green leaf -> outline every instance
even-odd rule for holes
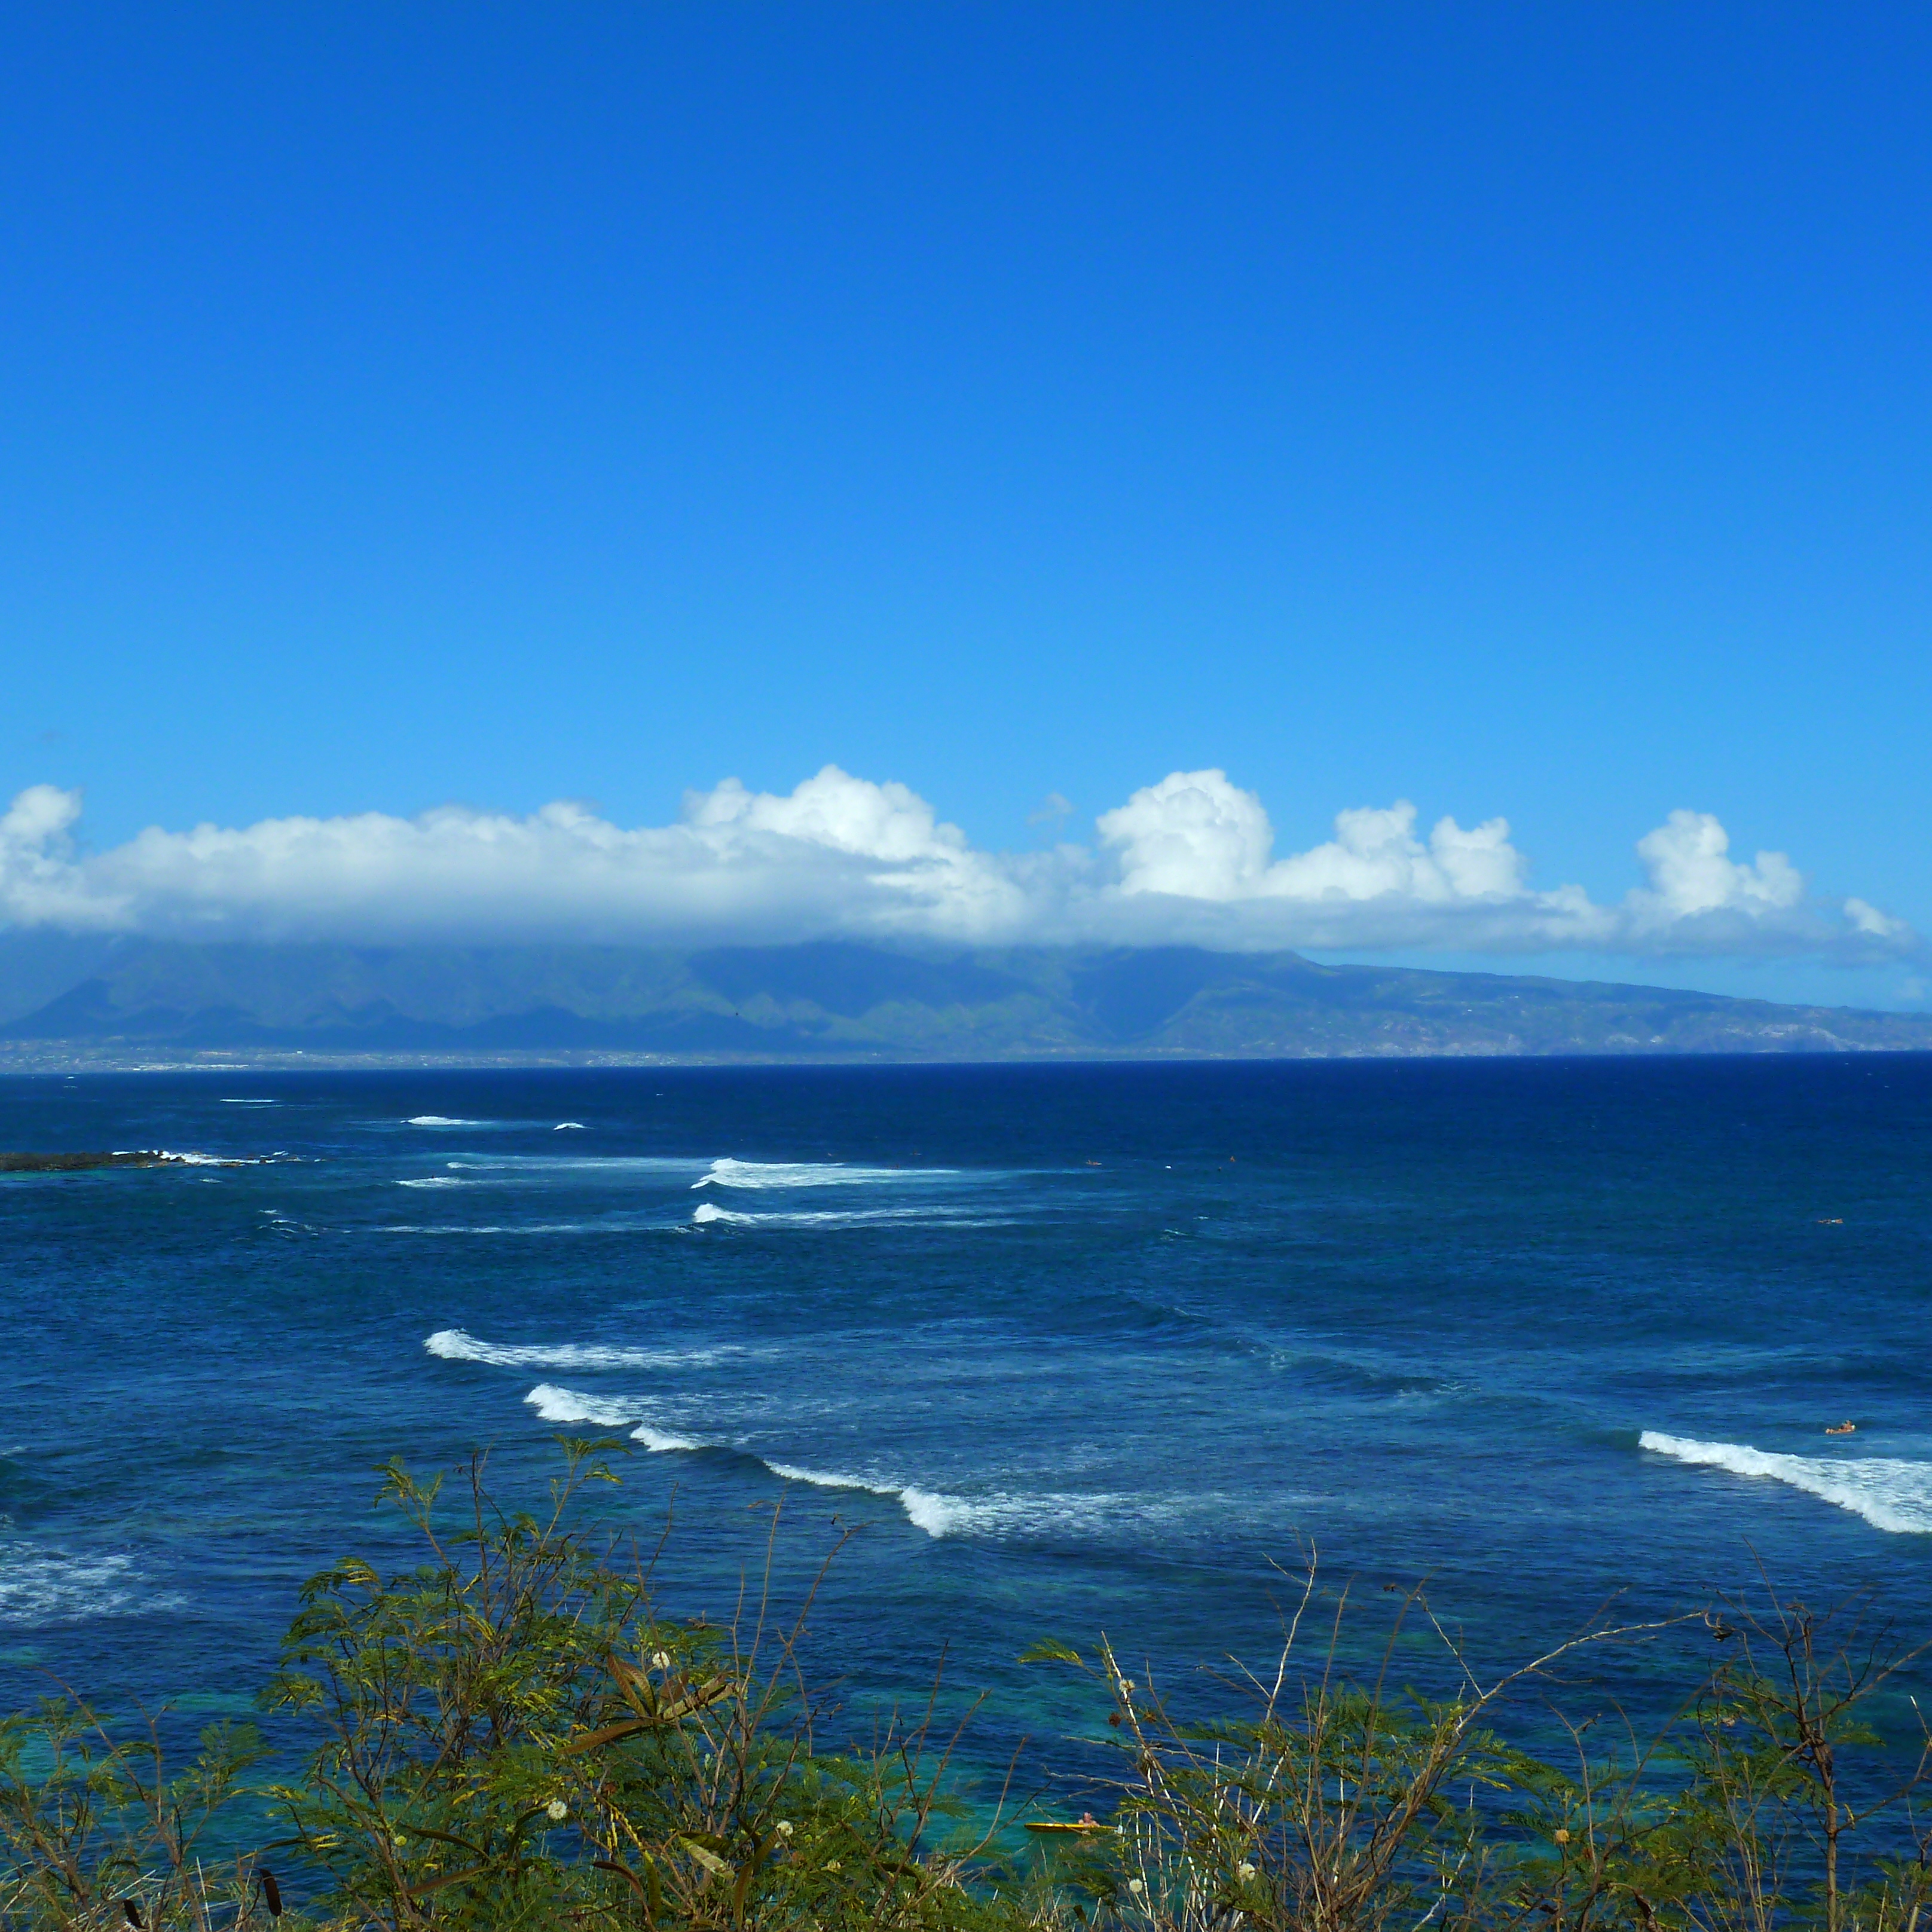
[[[1082,1666],[1082,1658],[1070,1646],[1054,1639],[1044,1639],[1038,1641],[1020,1654],[1016,1660],[1022,1664],[1048,1660],[1066,1662],[1077,1666]]]
[[[734,1868],[724,1860],[691,1837],[680,1836],[679,1842],[682,1849],[701,1867],[716,1876],[727,1877],[734,1876]]]

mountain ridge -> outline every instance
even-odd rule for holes
[[[1932,1049],[1932,1017],[1804,1006],[1604,982],[1316,963],[1296,952],[1223,953],[1192,948],[882,946],[832,940],[782,946],[675,950],[608,946],[364,946],[109,938],[60,945],[0,934],[0,1042],[10,1058],[69,1051],[97,1061],[162,1049],[320,1056],[619,1054],[657,1058],[914,1060],[1132,1057],[1271,1058]]]

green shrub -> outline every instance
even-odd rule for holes
[[[241,1794],[243,1778],[266,1755],[260,1733],[251,1725],[216,1724],[202,1732],[199,1752],[184,1772],[168,1774],[158,1716],[146,1720],[132,1738],[117,1737],[107,1719],[83,1702],[65,1695],[46,1700],[34,1710],[0,1720],[0,1929],[20,1932],[98,1932],[98,1928],[245,1927],[275,1894],[273,1876],[261,1885],[250,1859],[204,1864],[201,1850],[213,1818]]]
[[[671,1623],[652,1613],[650,1566],[596,1544],[568,1520],[582,1486],[611,1478],[596,1444],[566,1443],[566,1466],[542,1516],[499,1510],[474,1464],[458,1527],[441,1525],[439,1488],[388,1468],[382,1498],[413,1522],[432,1559],[411,1574],[383,1580],[365,1562],[341,1562],[308,1584],[268,1701],[305,1718],[320,1734],[301,1780],[274,1788],[300,1860],[329,1876],[326,1914],[387,1926],[548,1927],[566,1924],[732,1928],[851,1925],[939,1928],[978,1922],[987,1908],[962,1879],[962,1862],[931,1848],[944,1762],[926,1765],[927,1729],[892,1730],[864,1756],[814,1749],[815,1708],[797,1664],[802,1608],[782,1628],[772,1620],[769,1582],[725,1628]]]
[[[862,1749],[844,1742],[801,1666],[800,1638],[824,1568],[785,1618],[773,1606],[774,1510],[762,1568],[724,1626],[658,1615],[651,1558],[580,1526],[586,1486],[614,1479],[604,1444],[572,1442],[540,1512],[500,1508],[476,1459],[453,1513],[442,1486],[388,1466],[379,1500],[413,1526],[424,1560],[400,1574],[346,1558],[308,1582],[262,1703],[308,1740],[300,1766],[266,1786],[248,1784],[266,1750],[253,1726],[212,1726],[185,1771],[167,1771],[158,1712],[127,1735],[68,1695],[0,1722],[0,1932],[264,1932],[593,1928],[719,1932],[1914,1932],[1932,1897],[1932,1863],[1911,1808],[1932,1756],[1925,1736],[1888,1748],[1872,1721],[1919,1650],[1899,1648],[1862,1603],[1819,1614],[1775,1597],[1652,1623],[1590,1628],[1514,1672],[1482,1682],[1420,1589],[1399,1597],[1378,1666],[1352,1674],[1342,1640],[1350,1592],[1326,1591],[1311,1559],[1279,1655],[1265,1672],[1223,1666],[1178,1702],[1103,1638],[1090,1656],[1050,1642],[1028,1654],[1083,1672],[1120,1766],[1105,1819],[1028,1818],[1030,1856],[1000,1856],[1000,1814],[965,1833],[948,1785],[958,1735],[936,1732],[937,1686],[914,1718],[885,1720]],[[1645,1744],[1612,1706],[1566,1716],[1577,1666],[1602,1646],[1688,1640],[1717,1647],[1675,1717]],[[274,1815],[277,1833],[256,1856],[215,1858],[215,1820],[244,1802]],[[1532,1692],[1545,1700],[1543,1732],[1568,1738],[1561,1761],[1506,1742],[1499,1727]],[[1435,1646],[1448,1694],[1425,1697],[1394,1681],[1418,1634]],[[281,1885],[298,1876],[306,1906],[284,1912]]]

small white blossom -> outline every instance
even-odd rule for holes
[[[1254,1879],[1257,1868],[1251,1863],[1244,1861],[1237,1864],[1235,1869],[1237,1876],[1244,1881]]]
[[[775,1828],[778,1835],[788,1839],[793,1835],[794,1827],[789,1820],[779,1820]]]
[[[561,1822],[568,1814],[568,1805],[561,1798],[554,1798],[544,1806],[546,1814],[553,1822]]]
[[[652,1654],[650,1661],[653,1667],[662,1672],[668,1672],[673,1668],[674,1660],[669,1652],[660,1649]]]
[[[1137,1897],[1143,1894],[1145,1888],[1144,1882],[1137,1877],[1129,1880],[1127,1888],[1130,1892]]]
[[[1136,1688],[1134,1682],[1123,1676],[1118,1680],[1118,1688],[1120,1694],[1123,1698],[1131,1696]]]

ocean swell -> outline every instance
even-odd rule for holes
[[[1771,1478],[1856,1514],[1876,1528],[1893,1534],[1932,1533],[1932,1464],[1892,1458],[1823,1458],[1761,1451],[1747,1444],[1702,1442],[1645,1430],[1639,1437],[1639,1448],[1690,1465],[1719,1468],[1744,1477]]]

